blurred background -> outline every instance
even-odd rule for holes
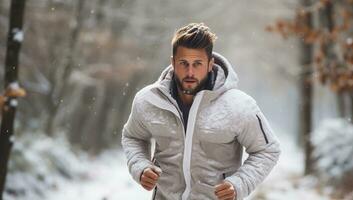
[[[159,0],[140,1],[136,0],[0,0],[0,104],[2,109],[0,145],[0,191],[5,199],[99,199],[150,199],[152,192],[144,191],[129,175],[120,142],[122,128],[130,112],[132,100],[137,91],[146,85],[154,82],[170,61],[172,36],[177,29],[191,22],[204,22],[218,37],[214,49],[226,57],[234,67],[240,79],[239,88],[255,98],[281,142],[282,154],[278,164],[267,179],[246,199],[353,199],[353,128],[351,119],[353,114],[353,29],[352,25],[353,0],[271,0],[267,1],[223,0],[219,1],[205,0],[181,1]]]

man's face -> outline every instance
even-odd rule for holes
[[[179,45],[176,52],[174,57],[172,57],[172,64],[174,68],[175,77],[177,81],[180,88],[188,93],[193,94],[195,90],[199,89],[199,86],[207,80],[207,76],[208,72],[212,70],[214,60],[213,57],[209,63],[209,61],[205,49],[192,49],[180,46]]]

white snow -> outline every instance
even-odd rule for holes
[[[8,87],[13,90],[17,90],[21,87],[19,87],[19,84],[16,80],[15,82],[11,82]]]
[[[19,29],[18,28],[14,28],[12,31],[14,34],[13,39],[18,42],[22,42],[24,37],[23,31],[22,31]]]
[[[316,148],[314,154],[317,159],[318,157],[318,166],[319,170],[323,175],[332,180],[338,179],[342,177],[345,173],[349,171],[353,171],[353,159],[352,161],[353,153],[353,125],[348,121],[344,119],[325,119],[321,124],[313,133],[313,143]]]
[[[15,107],[17,107],[18,103],[19,102],[15,99],[11,99],[10,102],[10,106]]]
[[[148,199],[151,197],[152,193],[145,190],[136,183],[130,176],[122,153],[119,151],[108,151],[87,165],[87,170],[88,176],[87,180],[83,181],[64,182],[59,186],[57,191],[52,191],[48,194],[47,199],[54,200],[75,200],[79,199],[92,200],[103,199],[107,200],[114,199]]]
[[[120,150],[110,150],[103,153],[97,157],[91,157],[82,152],[74,153],[64,138],[53,139],[38,135],[28,134],[27,138],[17,138],[15,145],[8,178],[7,187],[8,191],[5,195],[5,199],[10,200],[34,199],[59,200],[63,199],[68,200],[75,200],[79,199],[92,200],[103,199],[107,200],[122,199],[151,199],[152,191],[146,191],[132,179],[128,171],[125,157]],[[282,153],[278,163],[269,176],[247,199],[282,200],[302,199],[319,200],[329,199],[327,195],[331,192],[331,188],[325,187],[321,190],[317,187],[318,181],[314,176],[303,177],[303,158],[302,153],[294,144],[294,139],[278,135],[281,141]],[[18,196],[13,196],[14,192]]]
[[[68,144],[64,138],[58,138],[54,140],[43,135],[43,133],[31,133],[19,138],[15,137],[11,138],[14,143],[8,167],[8,174],[6,180],[4,199],[9,200],[16,199],[45,199],[45,195],[47,191],[56,187],[63,180],[67,180],[76,178],[82,176],[84,171],[84,153],[77,156],[73,153]]]
[[[53,139],[43,136],[41,132],[40,134],[29,134],[24,137],[11,139],[15,142],[12,152],[6,184],[6,191],[4,194],[4,199],[9,200],[18,200],[37,199],[54,200],[58,199],[72,200],[83,199],[87,200],[108,199],[148,199],[152,193],[145,190],[132,180],[128,172],[125,159],[120,150],[114,150],[108,151],[97,157],[92,157],[82,152],[75,153],[63,137]]]

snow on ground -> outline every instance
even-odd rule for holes
[[[151,192],[146,191],[141,187],[130,177],[122,152],[118,151],[107,151],[96,159],[89,163],[87,163],[88,176],[87,180],[82,181],[78,180],[73,182],[62,183],[58,190],[49,192],[46,199],[51,200],[75,200],[79,199],[92,200],[107,200],[130,199],[149,199],[151,196]]]
[[[353,126],[351,122],[345,119],[335,119],[325,119],[320,125],[313,133],[312,141],[315,147],[314,155],[318,160],[317,167],[318,165],[318,170],[322,176],[333,181],[339,180],[348,173],[353,170],[353,158],[352,160],[353,152]]]
[[[14,145],[9,164],[4,196],[4,200],[57,200],[76,200],[81,198],[87,200],[129,199],[148,199],[151,193],[146,191],[131,179],[127,169],[121,150],[109,150],[97,157],[92,157],[81,151],[74,150],[63,137],[54,139],[47,137],[42,134],[29,134],[20,138],[14,138]]]
[[[89,165],[90,176],[90,180],[83,182],[80,181],[64,184],[56,191],[49,194],[48,199],[53,200],[57,200],[65,198],[67,200],[82,198],[86,200],[90,200],[103,199],[107,200],[114,199],[149,199],[152,192],[145,191],[133,181],[128,172],[123,154],[119,152],[110,151],[105,153]],[[270,175],[265,181],[252,195],[247,198],[248,200],[253,199],[285,200],[300,199],[321,200],[330,199],[316,190],[317,180],[313,177],[302,177],[303,166],[303,157],[300,151],[295,147],[293,143],[288,137],[281,138],[282,153],[279,162]]]
[[[151,199],[152,191],[146,191],[133,180],[128,172],[124,155],[120,150],[109,150],[97,157],[92,157],[88,156],[83,153],[75,153],[70,152],[70,147],[64,142],[60,140],[53,140],[49,138],[45,138],[36,140],[30,144],[24,145],[18,140],[14,150],[18,153],[22,151],[28,163],[33,166],[28,169],[18,170],[14,169],[14,160],[12,163],[7,185],[8,191],[5,195],[5,200],[37,199],[56,200],[74,200],[81,199],[90,200]],[[269,176],[248,199],[288,200],[295,199],[325,200],[330,198],[324,196],[329,192],[329,190],[321,192],[316,189],[317,181],[315,177],[302,177],[303,166],[303,158],[301,153],[294,145],[294,141],[286,137],[280,137],[282,153],[278,164]],[[53,165],[58,165],[61,167],[46,167],[50,162]],[[18,196],[11,196],[15,192]],[[61,175],[66,173],[66,178]]]

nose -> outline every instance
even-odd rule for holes
[[[192,66],[188,66],[190,67],[187,67],[187,76],[192,77],[194,76],[194,70]]]

